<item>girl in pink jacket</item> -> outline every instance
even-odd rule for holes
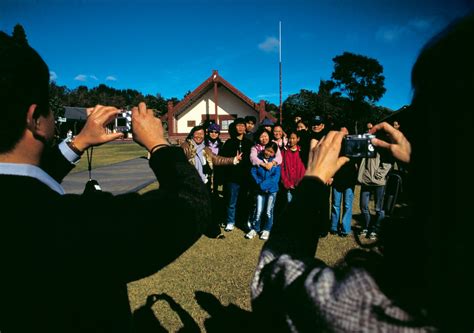
[[[300,152],[301,148],[298,144],[300,139],[299,135],[297,131],[292,130],[289,134],[287,146],[282,151],[282,159],[281,178],[283,186],[287,195],[287,199],[288,203],[292,201],[292,194],[295,188],[304,176],[305,172],[305,166],[300,156]]]

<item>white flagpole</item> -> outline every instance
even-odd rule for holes
[[[280,124],[282,124],[282,59],[281,52],[282,54],[281,44],[282,46],[281,39],[281,21],[279,21],[279,88],[280,102],[279,106],[280,118]]]

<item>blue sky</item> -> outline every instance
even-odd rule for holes
[[[282,57],[283,99],[304,89],[317,91],[321,79],[329,79],[333,70],[333,57],[347,51],[375,58],[384,66],[386,94],[377,104],[395,109],[411,102],[410,72],[419,51],[429,38],[453,20],[473,10],[473,0],[395,0],[326,0],[322,1],[284,0],[254,0],[250,1],[212,0],[121,1],[1,0],[0,5],[0,30],[11,33],[15,24],[20,23],[25,29],[29,42],[44,58],[56,83],[72,88],[82,85],[93,87],[103,83],[118,89],[132,88],[147,94],[160,94],[166,98],[176,97],[181,99],[186,92],[193,90],[217,69],[224,78],[257,103],[261,98],[279,105],[279,86],[278,25],[282,21]]]

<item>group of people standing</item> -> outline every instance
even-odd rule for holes
[[[296,116],[293,124],[285,131],[281,125],[266,118],[257,126],[255,117],[237,118],[229,127],[230,138],[224,142],[220,138],[220,127],[217,123],[195,126],[181,145],[190,163],[195,166],[213,198],[214,218],[207,236],[215,238],[224,238],[219,225],[227,232],[232,232],[239,220],[246,231],[246,238],[251,239],[259,235],[261,240],[267,240],[273,225],[275,212],[280,212],[292,199],[294,190],[305,174],[307,159],[312,139],[316,145],[329,131],[330,126],[326,124],[324,117],[317,115],[309,122]],[[351,234],[352,208],[356,183],[361,185],[360,207],[363,221],[360,235],[375,240],[381,222],[385,216],[383,204],[385,183],[389,172],[392,167],[392,160],[385,154],[376,153],[375,158],[354,159],[344,165],[334,176],[328,184],[317,210],[323,221],[328,221],[321,229],[321,237],[330,234],[345,237]],[[370,215],[369,206],[371,195],[375,198],[375,218]],[[346,127],[342,126],[338,129],[348,132]],[[221,189],[223,189],[224,203],[221,197]],[[220,208],[225,205],[225,212]],[[332,199],[330,203],[332,189]]]

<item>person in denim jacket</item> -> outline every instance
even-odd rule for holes
[[[251,168],[251,175],[256,184],[255,208],[254,213],[250,220],[250,224],[251,230],[244,236],[248,239],[251,239],[259,233],[261,228],[261,221],[262,213],[265,211],[266,220],[259,238],[267,241],[273,224],[273,213],[275,201],[279,186],[280,172],[280,166],[277,165],[269,169],[264,168],[257,165]],[[279,146],[274,142],[268,142],[263,151],[258,154],[263,163],[272,163]]]

